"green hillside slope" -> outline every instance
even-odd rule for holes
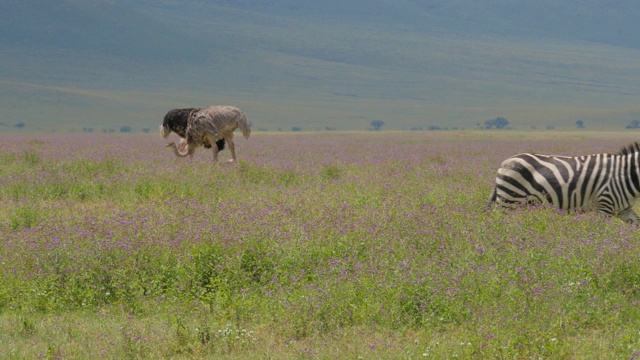
[[[230,103],[242,108],[258,130],[368,129],[372,120],[384,120],[384,129],[441,128],[471,128],[497,116],[506,117],[514,128],[573,127],[579,118],[590,128],[621,128],[640,116],[637,100],[640,93],[640,47],[635,36],[638,25],[631,19],[640,14],[640,5],[629,1],[612,3],[564,1],[560,2],[458,1],[326,1],[210,1],[62,1],[44,5],[12,0],[0,3],[0,125],[0,131],[116,131],[126,125],[137,131],[156,128],[165,112],[175,107]]]

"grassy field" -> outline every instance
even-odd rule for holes
[[[640,253],[638,228],[595,213],[568,214],[543,206],[506,211],[485,209],[497,168],[504,158],[523,151],[575,155],[615,151],[633,140],[631,133],[563,132],[367,132],[297,133],[255,133],[247,142],[239,136],[236,145],[239,163],[211,166],[211,153],[200,149],[193,162],[173,156],[159,135],[0,135],[0,358],[127,359],[158,358],[352,359],[533,358],[640,359]]]

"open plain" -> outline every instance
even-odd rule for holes
[[[544,131],[524,132],[506,131],[260,133],[237,141],[238,164],[226,164],[228,149],[220,153],[221,163],[213,166],[211,152],[199,148],[193,162],[173,156],[159,135],[7,135],[0,135],[0,358],[118,358],[244,358],[267,359],[361,358],[410,359],[473,358],[640,359],[640,229],[597,213],[565,213],[544,205],[511,210],[485,209],[498,165],[508,156],[522,152],[576,155],[616,151],[638,138],[635,132]]]

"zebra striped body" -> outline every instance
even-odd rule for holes
[[[576,157],[545,155],[524,153],[516,155],[504,161],[498,171],[495,188],[491,196],[490,203],[507,204],[529,203],[533,201],[548,202],[561,209],[596,210],[611,215],[618,216],[628,222],[639,223],[640,219],[632,210],[637,198],[640,194],[640,143],[635,143],[623,149],[617,154],[598,154]]]

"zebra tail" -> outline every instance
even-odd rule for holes
[[[489,201],[486,207],[488,208],[492,206],[496,201],[497,197],[497,189],[495,186],[490,196]]]

